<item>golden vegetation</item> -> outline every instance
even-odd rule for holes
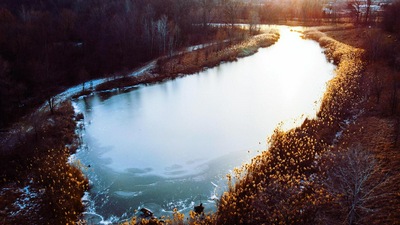
[[[398,142],[400,130],[397,84],[400,78],[396,68],[396,59],[386,59],[393,54],[386,53],[388,46],[395,46],[390,37],[380,38],[378,43],[372,41],[377,33],[373,31],[356,28],[354,32],[349,32],[350,27],[329,29],[325,27],[325,32],[337,34],[344,33],[344,36],[336,36],[347,40],[348,44],[335,40],[316,30],[305,31],[305,37],[317,40],[325,50],[327,57],[337,65],[336,75],[329,83],[320,109],[315,119],[306,119],[301,126],[286,132],[277,129],[269,141],[269,149],[257,156],[248,164],[235,169],[233,173],[227,175],[228,189],[220,199],[217,212],[206,219],[198,221],[191,219],[186,221],[182,215],[175,213],[173,219],[165,219],[166,224],[383,224],[397,224],[400,219],[399,207],[400,159],[398,152]],[[204,55],[195,59],[195,51],[192,56],[187,56],[185,63],[193,63],[200,59],[205,59]],[[368,44],[359,42],[359,35],[365,36]],[[157,224],[161,221],[142,221],[142,224]],[[376,58],[383,58],[395,66],[385,64]],[[353,44],[361,48],[352,47]]]
[[[269,149],[253,159],[251,163],[235,170],[234,174],[228,175],[229,189],[222,197],[218,208],[216,224],[366,224],[394,224],[398,222],[400,214],[396,209],[400,206],[398,189],[399,185],[398,171],[400,168],[398,152],[396,145],[398,125],[393,119],[380,119],[370,116],[365,106],[372,103],[364,97],[373,83],[364,84],[369,80],[365,72],[371,65],[366,63],[364,50],[339,42],[318,31],[309,30],[305,33],[306,37],[317,40],[326,50],[326,55],[337,64],[336,75],[329,83],[316,119],[306,119],[301,126],[287,132],[276,130],[270,141]],[[369,129],[363,128],[365,124]]]
[[[190,74],[201,71],[206,68],[210,68],[216,66],[225,61],[234,61],[241,57],[249,56],[257,52],[259,47],[267,47],[275,43],[279,38],[279,33],[275,30],[270,30],[269,32],[250,37],[250,38],[232,45],[231,41],[227,42],[223,40],[199,50],[187,52],[175,56],[171,58],[161,59],[158,62],[157,73],[167,75],[167,76],[183,74]],[[225,33],[224,37],[228,37]]]
[[[166,217],[164,216],[159,219],[154,218],[148,219],[137,217],[133,217],[129,220],[118,224],[121,225],[134,225],[138,224],[145,225],[185,225],[183,224],[192,225],[205,225],[214,223],[215,219],[215,215],[211,214],[198,214],[193,211],[189,211],[189,218],[185,218],[185,214],[184,214],[180,212],[175,208],[173,211],[172,219],[171,217]]]
[[[75,224],[79,216],[84,210],[81,200],[83,193],[88,187],[88,181],[83,176],[81,171],[68,163],[68,158],[71,153],[76,150],[76,137],[75,133],[76,123],[74,119],[74,111],[72,107],[69,103],[63,103],[54,110],[54,114],[48,115],[48,111],[41,111],[35,115],[33,128],[21,131],[21,136],[24,132],[24,136],[19,141],[16,148],[8,152],[5,151],[1,153],[1,182],[0,180],[1,193],[0,198],[2,203],[0,210],[5,213],[1,215],[0,221],[4,224]],[[25,190],[23,193],[19,190]]]
[[[210,45],[208,45],[203,48],[191,51],[185,51],[173,56],[160,58],[154,71],[150,72],[146,72],[138,76],[132,77],[127,76],[119,79],[109,81],[96,87],[96,91],[100,91],[109,90],[113,88],[121,88],[130,87],[135,85],[152,83],[175,78],[182,75],[193,74],[208,68],[217,66],[225,61],[234,61],[241,57],[245,57],[256,53],[260,47],[267,47],[275,43],[279,38],[279,32],[276,30],[271,30],[265,33],[256,35],[245,39],[242,38],[238,41],[229,40],[227,31],[220,30],[217,39],[222,39]],[[89,93],[86,92],[80,93],[75,97]]]

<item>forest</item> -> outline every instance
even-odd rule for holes
[[[189,46],[213,42],[233,42],[245,39],[258,32],[236,29],[236,24],[278,24],[319,26],[319,31],[304,32],[305,37],[316,40],[326,50],[325,54],[337,67],[335,79],[330,81],[316,119],[306,119],[301,126],[286,132],[277,129],[269,142],[270,148],[228,176],[228,190],[221,196],[217,212],[191,224],[399,224],[400,218],[399,171],[400,108],[399,99],[400,43],[400,1],[345,0],[341,1],[297,0],[274,1],[196,0],[0,0],[0,131],[5,133],[8,128],[57,94],[72,86],[97,78],[125,74],[158,57],[173,58],[173,54]],[[34,124],[31,134],[18,134],[16,147],[10,152],[1,152],[0,223],[64,224],[75,223],[84,209],[81,203],[81,194],[89,188],[88,181],[76,167],[67,163],[68,157],[78,146],[75,129],[82,115],[74,115],[71,105],[59,104],[50,114],[27,118]],[[11,188],[32,186],[33,179],[44,198],[39,200],[39,211],[7,221],[6,210],[17,197]],[[170,224],[183,224],[185,219],[177,212]],[[163,224],[157,221],[143,221],[143,224]],[[381,10],[374,10],[374,6],[379,6]]]

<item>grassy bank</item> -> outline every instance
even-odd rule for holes
[[[387,175],[387,170],[380,170],[381,164],[377,156],[371,153],[366,140],[381,142],[383,137],[369,137],[359,138],[364,135],[357,124],[364,119],[365,111],[365,72],[368,65],[365,59],[366,52],[360,48],[356,48],[333,39],[318,31],[310,30],[305,34],[307,38],[311,38],[318,41],[325,49],[325,53],[329,59],[334,61],[337,66],[336,75],[329,83],[316,119],[306,119],[301,126],[286,132],[277,129],[269,142],[270,147],[260,155],[252,159],[251,163],[235,169],[233,174],[228,174],[228,189],[221,198],[218,207],[218,211],[212,216],[210,221],[201,221],[206,224],[346,224],[355,221],[360,223],[364,220],[373,221],[376,225],[380,220],[387,224],[393,224],[397,219],[398,214],[394,213],[389,214],[398,205],[395,189],[397,185],[394,178],[395,172]],[[354,170],[367,175],[362,178],[366,182],[358,184],[363,191],[355,193],[350,190],[339,188],[354,180]],[[335,168],[346,168],[346,173],[341,175]],[[381,201],[378,197],[385,197],[387,202]],[[349,201],[349,199],[357,199],[359,195],[361,200]],[[365,213],[364,209],[368,209],[369,214]],[[369,127],[371,131],[377,127]],[[390,160],[387,155],[384,160]],[[350,140],[346,137],[355,137]],[[387,216],[383,220],[382,215]]]
[[[140,84],[145,84],[158,82],[169,79],[173,79],[179,76],[196,73],[208,68],[214,67],[224,62],[233,61],[237,60],[239,58],[249,56],[256,53],[260,47],[267,47],[275,43],[279,38],[279,33],[275,30],[268,31],[269,32],[251,37],[238,43],[230,42],[221,42],[214,44],[212,44],[200,49],[192,51],[186,51],[170,57],[160,58],[157,62],[156,68],[154,70],[135,77],[125,77],[107,82],[96,87],[96,91],[100,91],[109,90],[115,88],[121,88],[128,87]]]
[[[13,151],[2,151],[0,158],[1,175],[0,186],[0,224],[75,224],[84,209],[81,200],[83,193],[88,187],[88,182],[79,169],[69,164],[68,159],[71,153],[75,152],[78,145],[75,133],[76,121],[73,108],[69,102],[65,102],[55,108],[53,114],[45,110],[36,113],[28,121],[20,122],[21,132],[15,135],[19,137]]]
[[[343,40],[352,45],[358,46],[366,50],[363,56],[364,68],[359,86],[362,94],[358,107],[362,112],[353,123],[349,123],[338,141],[337,148],[342,149],[354,148],[355,144],[361,147],[360,153],[368,156],[368,165],[371,169],[363,188],[370,191],[362,201],[357,203],[354,211],[362,217],[357,219],[362,223],[375,224],[399,224],[400,218],[400,200],[399,196],[400,178],[399,174],[400,168],[399,141],[400,116],[399,97],[400,65],[400,44],[398,40],[399,36],[395,34],[386,32],[377,28],[362,28],[356,27],[336,32],[326,30],[325,32],[339,40]]]
[[[387,117],[387,110],[377,112],[369,107],[374,100],[367,97],[368,93],[373,93],[374,82],[371,82],[368,72],[373,64],[367,60],[365,51],[337,41],[318,31],[308,31],[305,36],[316,40],[326,49],[326,55],[337,64],[336,75],[329,83],[316,119],[306,120],[300,127],[284,132],[277,129],[270,141],[269,149],[253,159],[251,163],[235,170],[235,174],[228,175],[229,189],[222,197],[218,208],[216,224],[376,224],[396,224],[399,220],[400,214],[397,210],[400,206],[398,190],[399,186],[399,159],[396,130],[398,130],[398,124],[392,116]],[[388,102],[382,100],[380,104],[390,104],[393,100]]]
[[[319,166],[320,162],[316,161],[327,151],[332,147],[336,135],[342,128],[338,125],[351,115],[353,102],[357,102],[358,85],[362,69],[361,50],[350,47],[329,38],[325,37],[318,33],[313,33],[312,37],[320,42],[327,49],[326,54],[336,62],[337,66],[336,76],[329,83],[317,118],[304,121],[301,127],[285,132],[277,130],[270,140],[270,148],[252,160],[251,163],[236,171],[235,177],[228,177],[231,182],[229,190],[222,197],[218,212],[218,224],[234,224],[238,221],[242,224],[260,224],[264,223],[271,224],[309,224],[316,223],[316,217],[315,213],[328,199],[324,198],[325,192],[316,182],[315,177],[320,176]]]
[[[181,74],[192,74],[203,70],[209,68],[217,66],[223,62],[235,61],[239,58],[249,56],[256,53],[260,47],[267,47],[274,44],[279,38],[279,34],[277,30],[271,30],[266,33],[251,37],[247,40],[234,44],[227,42],[221,42],[202,49],[177,55],[170,58],[160,59],[157,64],[157,68],[155,72],[159,74],[164,74],[167,76],[175,76]]]

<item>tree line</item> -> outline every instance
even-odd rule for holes
[[[324,9],[329,8],[326,2],[317,0],[254,1],[232,0],[116,0],[112,1],[102,0],[1,0],[0,5],[0,127],[5,127],[51,96],[70,86],[101,76],[117,73],[126,73],[148,61],[162,55],[168,55],[185,46],[234,37],[233,28],[235,23],[250,23],[250,32],[256,30],[259,23],[276,23],[289,20],[313,21],[317,22],[335,17],[339,9],[324,13]],[[384,17],[384,25],[389,30],[399,30],[396,2],[385,11],[388,16]],[[372,17],[372,11],[363,16],[357,10],[364,1],[370,5],[372,1],[348,0],[347,4],[354,12],[356,22]],[[211,23],[226,24],[223,28],[209,25]],[[221,29],[225,29],[225,33],[221,36]],[[334,3],[340,1],[329,1]]]
[[[238,9],[237,1],[227,0],[119,0],[112,1],[102,0],[89,0],[85,1],[75,0],[2,0],[0,4],[0,127],[4,127],[50,96],[69,86],[97,77],[117,73],[124,73],[158,56],[168,54],[184,46],[206,42],[213,38],[217,34],[216,29],[208,24],[218,18],[227,18],[228,14]]]

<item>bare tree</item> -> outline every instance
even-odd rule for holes
[[[267,1],[263,4],[263,5],[260,12],[261,20],[264,22],[273,22],[277,21],[282,18],[283,20],[283,18],[287,19],[289,13],[287,13],[284,11],[289,9],[288,8],[283,6],[283,4],[279,4],[279,2]]]
[[[227,24],[228,24],[233,28],[239,13],[239,9],[242,3],[240,1],[236,0],[222,0],[221,2],[222,12],[223,10],[223,15],[225,19]]]
[[[159,52],[161,53],[165,53],[166,52],[168,33],[168,29],[167,22],[168,24],[168,19],[166,15],[162,15],[160,19],[156,22],[157,33],[158,41]]]
[[[82,92],[84,92],[85,91],[86,81],[89,80],[90,77],[87,71],[83,68],[79,71],[79,78],[82,82]]]
[[[364,4],[364,0],[348,0],[348,7],[351,13],[351,16],[355,18],[355,23],[358,24],[362,21],[360,21],[362,14],[362,5]]]
[[[372,89],[376,96],[376,103],[379,104],[380,102],[381,95],[384,88],[383,85],[383,79],[381,74],[379,73],[378,72],[378,68],[375,68],[373,73],[372,78],[373,89]]]
[[[178,25],[174,23],[172,21],[168,23],[168,53],[171,57],[175,49],[179,46],[180,42],[181,31]]]
[[[329,2],[328,2],[323,9],[324,16],[329,18],[331,21],[336,22],[337,22],[338,6],[338,0],[333,0]]]
[[[254,33],[254,32],[258,32],[260,29],[259,25],[260,21],[260,17],[258,12],[257,9],[253,8],[251,8],[248,20],[249,25],[249,29],[250,35]]]
[[[369,23],[371,11],[371,8],[372,0],[367,0],[366,3],[365,18],[365,23]]]
[[[329,165],[326,172],[326,178],[323,183],[332,200],[331,203],[322,214],[322,221],[326,224],[365,224],[367,219],[378,215],[381,205],[375,203],[385,197],[390,196],[389,192],[383,191],[385,186],[388,182],[388,176],[382,172],[381,168],[373,154],[364,149],[360,146],[356,146],[349,149],[332,153],[330,151],[328,158],[333,163]]]
[[[373,31],[367,31],[366,34],[364,45],[365,51],[366,49],[367,56],[370,60],[375,61],[386,56],[384,55],[387,54],[386,50],[388,50],[386,46],[384,45],[385,41],[384,40],[384,36],[381,32],[371,30]]]
[[[51,114],[54,114],[54,110],[56,106],[57,102],[57,100],[55,96],[50,96],[52,97],[48,97],[47,100],[47,101]]]
[[[356,24],[364,22],[366,24],[370,22],[372,14],[372,9],[371,7],[373,2],[371,1],[373,0],[349,0],[348,3],[348,7],[351,12],[351,15],[355,18],[355,22]]]
[[[317,0],[303,0],[301,3],[301,15],[303,19],[303,20],[312,19],[317,19],[322,17],[322,5],[321,1]]]
[[[212,17],[212,13],[213,9],[215,6],[214,0],[199,0],[199,4],[201,9],[201,19],[203,26],[204,27],[208,26],[208,23],[211,22]]]
[[[155,41],[155,23],[153,19],[155,16],[155,10],[150,4],[145,6],[142,18],[143,36],[143,40],[144,42],[148,47],[151,55],[153,53]]]

